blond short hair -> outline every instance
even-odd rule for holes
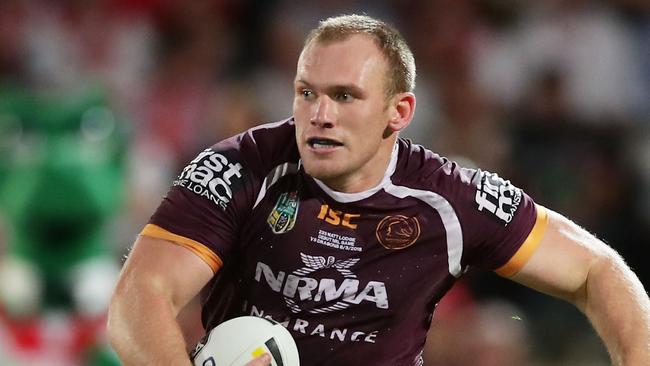
[[[364,15],[351,14],[332,17],[321,21],[318,26],[309,33],[305,41],[303,49],[313,42],[326,43],[344,40],[355,34],[364,34],[370,36],[376,43],[388,62],[387,89],[387,96],[402,92],[412,92],[415,87],[416,68],[413,54],[402,35],[393,27],[383,21]]]

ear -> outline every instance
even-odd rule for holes
[[[391,98],[390,109],[390,118],[388,128],[393,132],[397,132],[407,127],[410,123],[413,117],[416,104],[416,96],[411,92],[404,92],[397,94]]]

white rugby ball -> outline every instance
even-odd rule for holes
[[[197,345],[192,357],[193,362],[195,366],[242,366],[262,354],[267,353],[272,356],[272,366],[299,366],[299,356],[296,344],[289,331],[279,323],[263,318],[252,316],[243,316],[234,318],[220,324],[211,330]]]

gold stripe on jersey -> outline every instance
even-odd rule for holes
[[[539,245],[545,231],[548,221],[548,217],[547,210],[542,206],[536,204],[536,209],[537,215],[535,223],[529,235],[519,249],[507,263],[495,271],[498,274],[505,277],[509,277],[517,273],[525,265]]]
[[[179,245],[188,249],[198,256],[209,265],[214,274],[222,267],[223,263],[220,257],[207,247],[201,243],[183,236],[172,233],[154,224],[147,224],[143,229],[140,234],[146,236],[167,240]]]

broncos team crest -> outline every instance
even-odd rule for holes
[[[293,229],[295,224],[299,207],[299,198],[297,192],[293,191],[294,192],[285,192],[281,194],[276,203],[274,208],[267,218],[267,222],[274,233],[279,234],[285,233]]]

